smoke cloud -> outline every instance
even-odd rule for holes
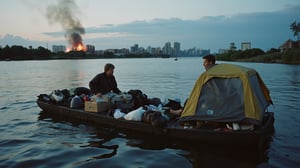
[[[58,0],[58,3],[55,5],[49,5],[46,10],[46,16],[50,24],[59,24],[63,27],[66,32],[65,36],[68,42],[72,45],[72,50],[76,49],[78,45],[82,45],[82,39],[81,35],[85,33],[85,30],[80,22],[80,20],[76,17],[80,12],[78,7],[74,0]]]

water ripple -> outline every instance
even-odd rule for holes
[[[249,151],[241,152],[236,152],[229,150],[221,150],[215,147],[206,148],[205,146],[199,149],[188,144],[187,147],[146,138],[134,138],[111,129],[61,121],[42,114],[40,109],[35,102],[36,96],[42,93],[49,93],[53,90],[81,86],[88,87],[88,83],[97,73],[101,72],[105,63],[110,62],[116,65],[115,74],[119,87],[123,92],[132,89],[140,89],[150,97],[167,98],[180,98],[183,103],[189,95],[199,75],[204,71],[201,58],[188,58],[175,61],[168,59],[153,59],[71,60],[25,61],[0,62],[0,71],[7,73],[0,76],[1,85],[0,90],[0,147],[1,151],[0,160],[0,167],[104,167],[154,167],[255,167],[259,164],[268,167],[298,167],[299,163],[299,151],[300,105],[300,67],[291,65],[246,63],[233,63],[254,68],[259,72],[269,89],[275,105],[275,133],[265,160],[254,160],[256,153],[245,157]]]

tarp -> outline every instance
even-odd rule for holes
[[[196,120],[208,121],[227,122],[237,122],[246,119],[256,120],[258,124],[261,120],[266,109],[272,102],[269,91],[262,80],[258,73],[253,69],[241,66],[229,64],[219,64],[214,66],[207,71],[201,74],[196,82],[192,91],[185,105],[184,110],[181,116],[181,121]]]

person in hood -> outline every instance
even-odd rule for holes
[[[93,94],[99,97],[108,93],[113,93],[120,94],[121,92],[117,86],[117,83],[115,78],[113,74],[115,68],[113,64],[109,63],[107,63],[104,68],[104,72],[96,75],[89,83],[89,86]]]

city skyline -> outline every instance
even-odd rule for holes
[[[82,36],[83,44],[94,44],[97,50],[112,48],[124,48],[136,43],[145,46],[161,46],[167,41],[181,41],[181,49],[188,49],[194,47],[209,49],[214,52],[228,47],[231,42],[238,44],[249,41],[252,43],[252,48],[259,48],[266,50],[279,47],[285,40],[294,38],[289,26],[294,21],[300,21],[300,2],[295,0],[266,0],[262,2],[257,0],[251,1],[244,1],[230,0],[225,2],[216,0],[210,1],[201,1],[192,0],[185,2],[178,0],[171,1],[167,0],[162,2],[157,0],[142,3],[136,0],[122,1],[115,0],[111,1],[102,1],[88,0],[86,1],[76,0],[71,3],[75,18],[79,20],[84,29]],[[6,45],[40,46],[69,45],[65,38],[66,33],[62,25],[55,23],[50,23],[45,17],[45,12],[49,6],[59,4],[67,0],[52,1],[47,0],[41,4],[36,0],[13,0],[2,2],[0,8],[1,13],[0,17],[3,23],[0,29],[0,44],[3,48]],[[15,14],[11,11],[19,11]]]
[[[86,44],[85,48],[87,53],[99,53],[110,52],[116,54],[116,55],[121,54],[130,54],[128,53],[136,54],[140,54],[147,53],[157,55],[163,54],[177,57],[184,56],[203,56],[209,54],[210,54],[210,49],[206,49],[193,47],[187,49],[181,50],[180,45],[181,47],[181,43],[177,41],[173,42],[173,46],[172,47],[172,43],[168,41],[163,46],[159,46],[155,47],[150,46],[144,47],[146,46],[140,46],[139,44],[135,44],[129,47],[121,48],[109,48],[101,50],[96,50],[94,45],[90,44]],[[62,52],[67,52],[72,51],[72,49],[68,49],[65,45],[52,45],[52,50],[48,48],[46,49],[50,50],[55,53]]]

